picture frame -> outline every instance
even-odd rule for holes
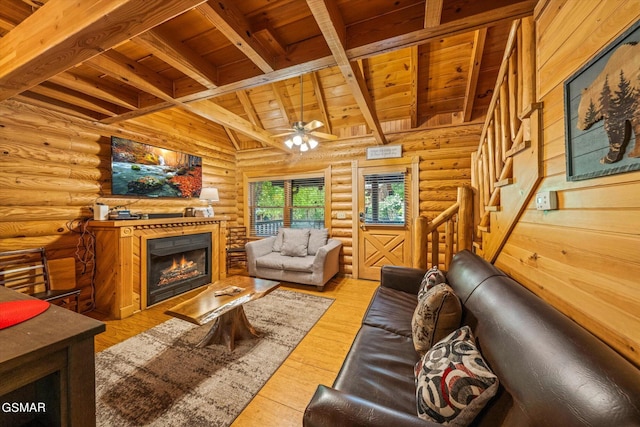
[[[640,21],[638,21],[568,79],[564,85],[566,161],[566,176],[568,181],[575,181],[640,170]]]

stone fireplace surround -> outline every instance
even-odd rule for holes
[[[167,218],[143,220],[123,220],[91,221],[90,227],[96,238],[95,309],[113,319],[122,319],[147,308],[147,240],[152,239],[190,234],[211,233],[211,282],[226,277],[224,247],[225,249],[227,217],[201,218]]]

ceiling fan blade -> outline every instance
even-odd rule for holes
[[[324,126],[325,125],[321,122],[317,120],[312,120],[312,121],[304,125],[304,129],[308,132],[312,131],[313,130]]]
[[[314,132],[309,132],[310,135],[316,136],[316,137],[330,140],[334,140],[338,139],[338,136],[331,134],[321,132],[313,131]]]
[[[289,131],[289,132],[278,134],[273,135],[271,136],[276,138],[278,137],[282,137],[290,135],[295,133],[295,131]]]

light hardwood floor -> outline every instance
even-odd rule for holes
[[[280,288],[328,297],[335,300],[327,311],[289,356],[231,426],[235,427],[259,425],[265,427],[301,426],[303,413],[318,384],[331,385],[335,379],[360,325],[362,317],[379,282],[336,277],[327,284],[323,292],[316,292],[315,288],[289,284],[285,284]],[[107,325],[107,331],[95,337],[96,352],[100,351],[165,321],[171,318],[163,312],[181,301],[188,299],[203,289],[199,289],[162,303],[122,320],[103,320],[99,313],[90,313],[91,316],[104,321]],[[242,270],[231,273],[243,274]]]

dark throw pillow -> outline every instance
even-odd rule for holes
[[[432,268],[427,271],[423,277],[418,295],[419,300],[428,290],[441,283],[446,283],[446,276],[437,266],[433,266]]]
[[[459,299],[451,288],[447,284],[441,283],[429,289],[419,300],[412,318],[412,335],[415,349],[422,356],[437,342],[459,328],[462,315],[462,307]]]
[[[418,416],[423,419],[450,426],[468,426],[496,393],[499,385],[498,379],[489,368],[476,346],[474,338],[469,326],[463,326],[433,346],[416,365],[416,396]]]

